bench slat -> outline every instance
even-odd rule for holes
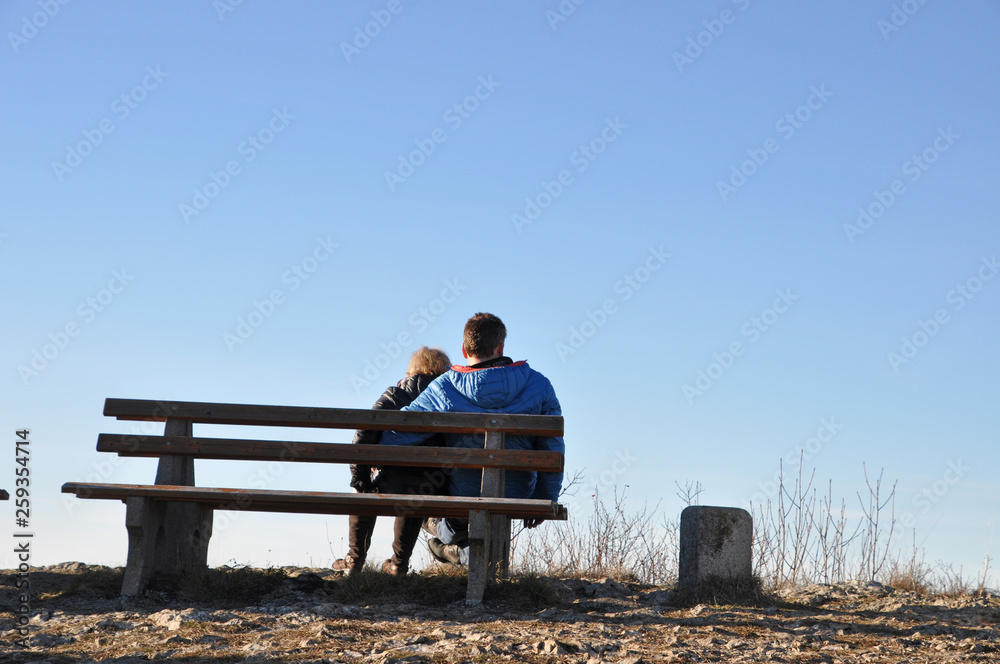
[[[470,510],[483,510],[507,514],[513,518],[566,520],[566,507],[551,501],[523,499],[438,496],[412,496],[397,494],[365,494],[268,490],[243,490],[184,486],[82,483],[71,482],[62,485],[62,492],[76,494],[79,498],[124,500],[132,496],[153,498],[166,501],[199,503],[217,509],[301,513],[339,514],[468,518]]]
[[[107,398],[105,403],[104,414],[121,420],[164,421],[168,418],[202,423],[296,427],[385,430],[454,433],[480,433],[488,431],[502,431],[508,434],[543,436],[563,436],[563,417],[556,416],[477,413],[408,412],[389,410],[350,409],[145,400]]]
[[[506,468],[511,470],[545,472],[562,472],[564,461],[562,453],[549,451],[472,449],[423,446],[356,445],[352,444],[212,438],[176,436],[143,436],[101,433],[98,440],[97,451],[116,453],[120,456],[145,457],[157,457],[167,454],[183,455],[206,459],[233,459],[263,461],[284,461],[365,464],[387,466],[465,468]]]

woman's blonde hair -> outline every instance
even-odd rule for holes
[[[449,370],[451,363],[445,352],[439,349],[432,349],[426,346],[423,346],[411,355],[407,371],[408,376],[420,374],[430,374],[436,376],[441,375]]]

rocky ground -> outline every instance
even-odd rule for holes
[[[122,664],[152,660],[195,662],[488,662],[492,661],[657,662],[1000,662],[1000,600],[996,597],[933,598],[895,590],[875,583],[811,586],[765,601],[763,606],[711,605],[680,606],[680,598],[670,590],[608,580],[534,579],[494,591],[481,607],[468,607],[461,599],[465,581],[454,577],[428,584],[419,579],[400,581],[371,572],[379,597],[371,601],[346,601],[347,592],[359,590],[326,570],[286,569],[274,588],[247,605],[219,599],[186,599],[182,592],[159,590],[128,600],[113,597],[114,572],[72,563],[31,571],[32,596],[26,648],[17,643],[15,578],[9,571],[0,573],[0,662],[102,662]]]

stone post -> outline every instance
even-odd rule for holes
[[[690,506],[682,511],[680,529],[679,586],[685,588],[696,587],[713,577],[728,581],[752,578],[752,557],[753,525],[751,516],[745,509],[704,506]]]

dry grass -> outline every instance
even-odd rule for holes
[[[781,473],[776,500],[751,507],[754,523],[754,562],[766,588],[773,590],[813,583],[838,583],[852,580],[877,581],[898,589],[933,595],[954,596],[981,595],[987,592],[990,579],[990,557],[985,558],[983,569],[974,581],[966,578],[960,569],[956,572],[951,565],[940,562],[933,567],[925,563],[914,543],[908,552],[901,548],[894,510],[896,483],[887,489],[881,471],[877,478],[872,478],[864,467],[867,495],[856,495],[862,516],[852,524],[846,516],[847,500],[834,501],[831,481],[823,497],[812,487],[813,477],[803,478],[800,462],[798,475],[789,487]]]
[[[332,595],[335,600],[346,603],[363,603],[368,604],[409,602],[424,604],[446,604],[464,599],[467,585],[467,570],[441,565],[426,570],[421,574],[409,574],[403,577],[396,577],[368,568],[345,577],[335,585]]]
[[[832,482],[827,482],[823,496],[813,485],[814,476],[804,477],[801,470],[790,484],[781,473],[775,500],[750,506],[754,524],[753,558],[759,593],[771,593],[781,589],[815,583],[838,583],[855,580],[877,581],[901,590],[944,596],[982,596],[990,591],[990,557],[973,581],[946,563],[929,566],[918,556],[916,546],[906,553],[901,549],[894,511],[896,485],[885,482],[883,471],[876,478],[863,469],[868,493],[856,495],[862,516],[852,520],[847,517],[847,500],[834,498]],[[609,502],[595,492],[592,513],[582,521],[572,509],[568,522],[549,522],[543,529],[517,531],[512,542],[512,570],[517,574],[583,578],[612,578],[619,581],[668,586],[676,582],[678,569],[679,524],[658,513],[659,505],[629,508],[624,493],[615,490]],[[689,483],[677,493],[686,503],[696,502],[702,490],[700,483]],[[706,588],[704,593],[721,598],[734,594]],[[568,489],[579,481],[579,475],[570,481]]]
[[[39,599],[61,599],[73,596],[91,597],[101,599],[113,599],[120,595],[125,570],[121,568],[110,568],[102,567],[87,569],[80,573],[72,576],[65,588],[50,594],[41,594]]]
[[[567,522],[549,522],[544,529],[516,531],[512,540],[512,569],[517,573],[580,578],[610,578],[622,582],[633,582],[662,585],[676,580],[679,534],[678,524],[665,518],[658,520],[658,505],[651,508],[645,504],[631,512],[627,507],[625,494],[615,490],[610,504],[603,501],[598,493],[593,496],[593,511],[587,520],[581,524],[571,515]]]
[[[813,478],[799,474],[789,486],[781,474],[775,500],[750,506],[754,522],[754,580],[748,584],[711,583],[694,590],[677,589],[678,598],[686,603],[740,604],[754,606],[775,602],[770,594],[780,589],[814,583],[839,583],[853,580],[878,581],[899,590],[950,597],[985,596],[990,588],[990,557],[974,580],[944,562],[931,567],[922,560],[915,545],[905,554],[899,549],[894,509],[895,483],[886,490],[882,474],[871,479],[865,470],[868,495],[857,495],[862,516],[852,523],[847,517],[847,500],[834,501],[832,482],[822,496],[813,486]],[[487,597],[521,610],[555,605],[557,593],[544,577],[597,579],[610,578],[618,582],[671,587],[678,579],[679,523],[661,514],[658,505],[629,507],[624,491],[615,490],[609,502],[595,492],[591,514],[581,521],[573,509],[567,522],[548,522],[543,529],[515,530],[511,550],[512,578],[491,588]],[[465,570],[435,565],[422,573],[395,578],[370,568],[335,582],[318,580],[335,601],[373,603],[404,602],[442,604],[463,600],[467,578]],[[174,590],[202,602],[237,604],[259,600],[289,579],[283,571],[225,567],[193,573],[177,579],[158,580],[156,589]],[[59,596],[81,594],[109,598],[117,596],[122,583],[122,570],[105,569],[81,573]],[[677,494],[686,502],[697,501],[702,485],[690,483]]]
[[[728,579],[712,577],[697,586],[689,588],[679,587],[673,593],[671,603],[680,606],[693,606],[698,604],[731,605],[750,607],[765,607],[774,606],[778,601],[775,597],[765,592],[760,579],[756,576],[749,579]]]
[[[281,586],[289,578],[282,570],[271,568],[262,570],[243,566],[237,567],[206,568],[185,573],[175,578],[157,578],[154,588],[176,590],[187,597],[200,602],[229,606],[245,604],[256,601]]]
[[[555,606],[559,601],[558,593],[549,580],[532,573],[522,573],[488,587],[484,599],[493,602],[501,602],[513,611],[535,611]]]

